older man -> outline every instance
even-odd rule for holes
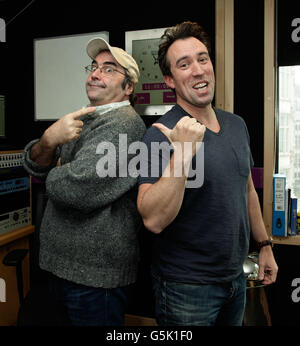
[[[110,46],[103,38],[95,38],[87,43],[87,52],[92,60],[90,65],[85,68],[88,73],[86,89],[90,104],[87,108],[65,115],[46,130],[40,139],[32,141],[26,146],[24,166],[32,175],[45,180],[47,194],[49,198],[43,218],[40,233],[40,267],[51,273],[50,288],[66,308],[73,325],[123,325],[128,290],[131,284],[135,282],[137,274],[138,252],[137,233],[140,221],[136,207],[136,178],[129,175],[119,175],[118,158],[124,148],[119,148],[119,135],[126,135],[128,145],[141,139],[145,130],[143,121],[131,106],[130,101],[139,76],[139,69],[133,58],[122,49]],[[116,165],[114,174],[106,174],[105,165],[96,164],[106,155],[105,150],[97,150],[98,146],[104,142],[114,146],[116,155],[115,160]]]

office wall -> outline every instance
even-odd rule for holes
[[[264,1],[254,0],[256,1],[245,0],[241,1],[235,1],[235,53],[234,58],[235,64],[234,107],[235,112],[240,115],[245,119],[248,129],[251,141],[251,148],[255,167],[263,167],[264,111]]]
[[[102,5],[97,6],[69,1],[59,2],[58,0],[48,1],[36,0],[15,18],[13,17],[31,1],[18,1],[19,6],[15,6],[14,1],[5,1],[0,5],[1,15],[8,24],[6,30],[6,43],[0,43],[0,54],[1,58],[0,69],[0,94],[6,94],[7,130],[8,139],[3,142],[9,145],[23,146],[31,138],[40,136],[44,129],[49,126],[52,122],[34,122],[34,63],[33,40],[37,38],[43,38],[103,31],[109,31],[111,44],[125,48],[125,31],[167,27],[185,20],[197,21],[206,28],[212,40],[212,47],[214,47],[215,27],[214,13],[215,9],[214,0],[210,0],[196,5],[185,6],[175,5],[165,5],[158,1],[156,7],[153,2],[149,6],[120,8],[119,10]],[[251,146],[256,166],[261,167],[263,163],[263,38],[263,2],[258,0],[254,1],[245,0],[235,2],[235,112],[244,118],[248,126],[251,139]],[[251,19],[255,17],[255,26]],[[211,56],[214,60],[214,48]]]
[[[125,48],[125,31],[167,27],[185,20],[197,21],[206,28],[212,40],[212,47],[214,47],[215,27],[214,13],[215,9],[214,0],[210,0],[197,5],[183,6],[158,2],[156,7],[152,1],[151,6],[133,7],[110,8],[101,4],[97,6],[69,1],[60,2],[56,0],[36,1],[26,8],[30,1],[17,1],[18,7],[14,1],[5,1],[0,3],[0,16],[4,18],[8,24],[6,30],[6,43],[0,43],[0,74],[0,94],[6,95],[7,129],[7,139],[0,142],[9,145],[22,146],[32,138],[38,137],[52,122],[35,122],[34,117],[34,63],[33,40],[37,38],[43,38],[103,31],[109,31],[111,44]],[[263,163],[263,2],[258,0],[252,1],[235,1],[235,112],[244,118],[248,126],[251,139],[251,147],[256,167],[262,167]],[[214,48],[211,56],[214,60]]]
[[[1,67],[0,92],[6,94],[7,112],[7,130],[8,138],[5,142],[9,145],[23,146],[26,142],[32,138],[40,136],[42,132],[51,123],[34,121],[34,71],[33,38],[40,38],[104,31],[109,31],[110,44],[125,48],[125,31],[167,27],[185,20],[197,21],[206,28],[211,37],[214,45],[214,0],[205,1],[200,5],[183,6],[167,2],[165,6],[160,2],[143,3],[143,6],[128,4],[121,6],[112,6],[108,3],[86,3],[82,2],[49,0],[43,1],[37,0],[6,26],[6,43],[0,44]],[[14,1],[4,1],[0,6],[0,16],[8,22],[22,8],[14,5]],[[23,1],[23,5],[30,2]]]

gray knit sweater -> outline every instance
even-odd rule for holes
[[[119,148],[119,134],[127,134],[128,146],[133,142],[141,140],[145,130],[144,123],[131,106],[124,106],[101,115],[93,114],[82,117],[84,124],[79,140],[57,147],[56,157],[51,166],[42,168],[30,160],[30,149],[37,140],[30,142],[25,149],[24,167],[32,175],[41,179],[46,179],[46,191],[49,198],[43,218],[40,233],[40,267],[58,276],[71,281],[89,286],[109,288],[124,286],[133,283],[136,279],[139,253],[137,237],[138,229],[141,221],[136,208],[136,178],[130,176],[124,177],[118,177],[118,169],[119,153],[123,150],[127,150],[126,146]],[[116,177],[109,176],[100,178],[96,168],[100,170],[99,160],[105,156],[108,152],[96,153],[99,142],[110,142],[116,147]],[[56,168],[57,158],[61,156],[61,166]],[[128,155],[129,162],[135,155]]]

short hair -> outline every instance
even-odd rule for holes
[[[125,75],[125,76],[123,81],[121,85],[122,89],[125,90],[126,86],[126,85],[133,86],[133,92],[129,95],[129,99],[131,106],[134,106],[136,102],[137,98],[137,97],[134,93],[134,89],[135,85],[132,81],[126,69],[124,67]]]
[[[170,68],[170,63],[167,58],[167,53],[169,48],[176,40],[181,39],[185,39],[191,37],[195,37],[205,45],[207,49],[209,54],[211,49],[209,36],[199,24],[195,22],[186,21],[169,28],[165,30],[164,34],[161,36],[158,53],[158,59],[159,65],[163,75],[172,76]]]

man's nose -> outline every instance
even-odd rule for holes
[[[195,62],[192,67],[192,71],[193,75],[203,75],[204,73],[204,69],[202,65],[198,62]]]
[[[94,72],[93,70],[91,73],[91,78],[94,79],[101,79],[102,77],[102,73],[100,69],[98,68],[96,68]]]

